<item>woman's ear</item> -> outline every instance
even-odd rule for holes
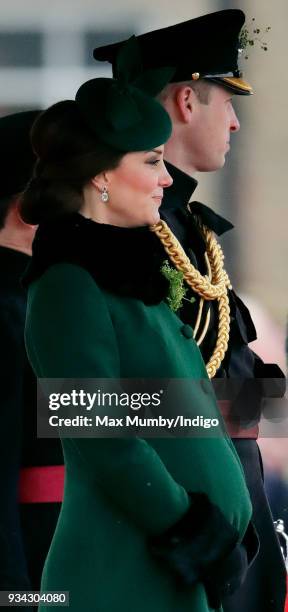
[[[196,95],[192,88],[188,86],[182,86],[177,89],[175,96],[175,101],[177,108],[178,113],[181,119],[185,123],[190,123],[192,118],[192,114],[195,107],[196,99]]]
[[[109,181],[109,180],[106,172],[103,172],[90,179],[91,184],[99,191],[102,193],[105,186],[107,189]]]

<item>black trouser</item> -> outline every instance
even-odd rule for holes
[[[242,464],[245,473],[246,481],[253,507],[253,521],[258,533],[260,541],[260,549],[257,557],[249,570],[244,584],[235,594],[226,598],[223,603],[224,612],[284,612],[286,588],[286,571],[277,536],[274,528],[273,521],[263,484],[263,472],[261,456],[256,440],[240,439],[232,439]]]

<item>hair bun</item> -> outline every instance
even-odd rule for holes
[[[62,129],[67,123],[71,124],[71,121],[79,121],[79,115],[76,103],[72,100],[67,100],[56,103],[40,114],[34,123],[31,132],[31,140],[33,149],[37,157],[41,160],[46,160],[53,159],[58,152],[58,146],[60,155],[63,155],[61,139],[59,139]]]

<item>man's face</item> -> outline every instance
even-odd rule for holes
[[[225,157],[230,148],[230,133],[239,130],[240,126],[232,104],[232,96],[230,92],[221,86],[211,84],[211,89],[209,96],[208,104],[201,103],[198,97],[194,93],[194,98],[193,111],[191,117],[191,122],[186,127],[184,139],[185,139],[187,160],[192,172],[195,171],[203,172],[214,171],[223,167],[225,163]]]

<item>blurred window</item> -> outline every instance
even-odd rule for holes
[[[12,32],[0,32],[0,67],[36,67],[41,66],[43,62],[42,45],[43,33],[30,31],[22,32],[18,31]]]

